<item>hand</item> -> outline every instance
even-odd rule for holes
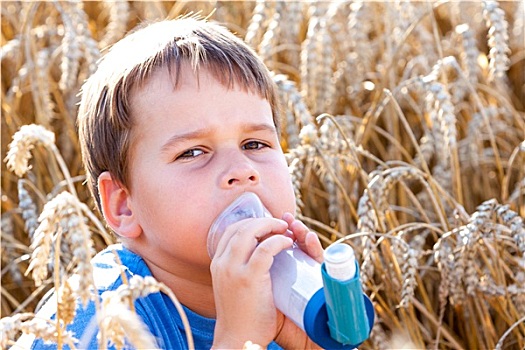
[[[278,331],[275,340],[280,346],[286,349],[321,349],[318,345],[313,342],[295,323],[286,317],[279,311],[278,324]],[[307,226],[302,222],[295,219],[293,215],[289,213],[285,213],[282,218],[288,223],[288,227],[292,234],[299,248],[305,252],[321,264],[323,260],[323,249],[316,233],[309,230]]]
[[[265,347],[275,338],[279,323],[284,323],[282,314],[278,314],[274,304],[269,270],[273,262],[273,257],[283,250],[292,246],[292,239],[286,235],[289,224],[285,221],[273,218],[253,218],[240,221],[229,226],[226,230],[218,245],[217,250],[211,264],[211,270],[213,285],[217,320],[215,330],[213,348],[241,348],[247,340]]]

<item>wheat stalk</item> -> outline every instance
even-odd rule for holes
[[[502,191],[502,196],[504,202],[508,197],[509,185],[512,167],[514,166],[514,163],[520,153],[525,155],[525,140],[524,140],[513,150],[510,156],[508,161],[507,172],[505,175],[503,182]],[[517,188],[518,190],[520,186],[518,184]]]

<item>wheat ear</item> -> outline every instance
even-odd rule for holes
[[[254,48],[257,48],[265,31],[267,24],[267,22],[274,10],[272,2],[265,1],[261,0],[257,0],[250,22],[247,28],[246,34],[244,39],[247,44]]]
[[[19,332],[21,332],[34,335],[34,336],[43,340],[57,343],[59,337],[57,333],[56,325],[53,321],[37,318],[33,313],[19,313],[9,317],[0,318],[0,349],[7,349],[9,345],[13,345],[13,340]],[[75,344],[78,340],[73,336],[72,332],[67,331],[60,334],[63,343],[68,345],[71,349],[75,349]]]
[[[488,81],[490,82],[496,79],[501,79],[505,76],[510,64],[509,56],[510,50],[508,45],[509,41],[508,28],[508,24],[505,18],[505,13],[499,6],[497,1],[489,0],[482,0],[483,11],[483,15],[485,19],[488,30],[489,61],[489,68]]]
[[[112,44],[121,38],[125,33],[127,29],[127,24],[130,14],[130,6],[128,1],[109,0],[103,0],[104,5],[109,11],[109,22],[106,27],[106,31],[103,37],[100,41],[99,46],[103,48],[107,46]]]
[[[275,8],[272,14],[265,32],[262,37],[262,39],[258,49],[258,52],[262,60],[272,69],[273,63],[273,56],[276,54],[275,47],[277,47],[281,30],[280,26],[282,21],[281,20],[281,14],[283,6],[282,2],[276,2],[274,6]]]
[[[296,148],[300,143],[299,131],[303,126],[312,125],[315,123],[314,119],[307,106],[303,98],[299,92],[294,82],[290,80],[284,75],[275,75],[273,79],[277,86],[282,104],[285,111],[286,124],[285,128],[287,137],[288,148]]]
[[[123,284],[116,290],[102,293],[103,304],[103,311],[100,317],[100,329],[101,335],[99,345],[105,347],[107,340],[119,346],[124,344],[124,336],[126,336],[136,348],[156,348],[156,343],[154,339],[138,316],[133,312],[130,309],[136,299],[161,291],[168,295],[176,307],[180,315],[185,329],[189,349],[194,349],[193,338],[191,330],[185,313],[180,303],[171,290],[162,283],[157,281],[151,276],[143,277],[136,275],[129,280],[129,284]],[[127,317],[120,317],[124,315]]]

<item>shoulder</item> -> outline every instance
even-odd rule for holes
[[[151,276],[151,272],[142,258],[142,257],[134,253],[120,244],[115,244],[109,246],[105,249],[97,254],[92,260],[93,274],[95,288],[100,292],[115,289],[122,284],[122,278],[123,274],[128,278],[136,275],[144,277]]]
[[[97,339],[98,328],[96,319],[97,309],[94,299],[100,304],[102,294],[106,292],[115,291],[133,276],[151,277],[151,273],[142,258],[119,244],[114,244],[95,255],[91,262],[93,280],[91,294],[91,300],[85,305],[78,298],[76,302],[74,321],[66,327],[81,344],[97,347]],[[37,312],[37,318],[52,320],[56,319],[57,307],[57,297],[55,293],[48,293],[42,302],[42,306]],[[56,344],[48,344],[39,339],[35,341],[35,337],[30,335],[24,335],[17,342],[14,348],[27,349],[33,348],[42,349],[57,349]],[[71,287],[79,295],[80,276],[76,274],[67,279]],[[139,309],[136,313],[140,315]]]

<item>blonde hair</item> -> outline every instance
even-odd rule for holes
[[[100,197],[97,185],[98,176],[105,171],[109,171],[115,180],[125,187],[129,184],[128,174],[130,136],[134,122],[130,113],[131,99],[138,88],[158,69],[167,67],[176,88],[183,72],[183,64],[191,66],[194,72],[204,68],[224,86],[231,88],[235,85],[257,94],[269,102],[272,109],[274,124],[279,132],[279,110],[277,92],[269,71],[249,46],[225,28],[217,24],[193,17],[180,19],[161,21],[139,28],[114,45],[101,61],[97,70],[83,85],[78,117],[78,127],[83,161],[86,171],[88,186],[100,210]]]

